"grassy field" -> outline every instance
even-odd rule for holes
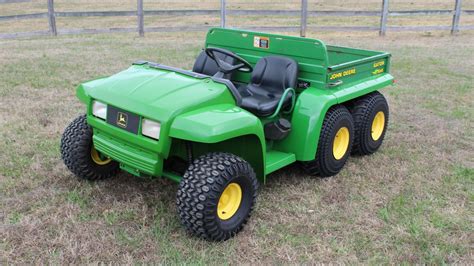
[[[129,263],[146,262],[215,264],[332,262],[343,263],[425,263],[434,264],[449,263],[470,264],[474,262],[474,137],[474,33],[467,31],[452,37],[447,32],[393,33],[382,39],[374,33],[309,33],[309,37],[316,37],[333,44],[388,51],[393,54],[392,71],[397,80],[396,86],[383,89],[391,108],[389,130],[381,150],[372,156],[351,158],[342,172],[333,178],[323,179],[306,176],[295,164],[268,176],[268,183],[261,188],[257,206],[249,223],[237,237],[222,243],[211,243],[186,235],[176,214],[175,195],[178,185],[165,179],[149,180],[122,174],[118,178],[93,183],[76,180],[67,170],[59,157],[59,140],[63,130],[72,119],[84,112],[84,108],[75,97],[75,88],[81,81],[112,74],[129,66],[135,60],[144,59],[189,69],[204,41],[205,33],[148,34],[144,39],[132,34],[86,35],[0,41],[0,263],[24,264],[28,262],[71,263],[111,262]]]

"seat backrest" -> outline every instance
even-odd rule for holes
[[[205,51],[202,51],[197,58],[193,67],[192,71],[194,72],[203,74],[211,76],[215,75],[219,70],[217,65],[215,61],[208,56]],[[224,55],[225,54],[216,53],[217,57],[222,60],[232,65],[236,64],[235,63],[235,59],[231,57]],[[229,79],[230,80],[232,76],[232,73],[228,73],[230,74],[226,74],[222,77],[225,79]]]
[[[260,59],[255,66],[251,78],[251,83],[260,87],[272,91],[270,92],[281,93],[286,89],[289,88],[296,88],[297,82],[298,69],[298,65],[296,61],[290,58],[279,56],[268,56]]]

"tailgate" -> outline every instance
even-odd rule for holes
[[[328,67],[327,75],[326,80],[328,87],[335,87],[343,84],[345,85],[353,83],[357,83],[357,81],[370,77],[376,77],[384,74],[389,72],[390,60],[390,53],[382,53],[379,54],[348,62]]]

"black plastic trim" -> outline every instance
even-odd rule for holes
[[[147,65],[153,68],[176,72],[181,74],[201,79],[208,78],[209,76],[191,71],[178,68],[165,65],[157,63],[149,62],[148,61]]]

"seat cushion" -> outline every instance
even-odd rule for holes
[[[252,74],[251,83],[245,86],[240,86],[238,89],[242,97],[242,102],[241,107],[259,116],[268,116],[274,113],[283,94],[287,88],[296,88],[298,70],[298,66],[295,60],[289,58],[278,56],[268,56],[260,59],[257,63]],[[292,93],[289,93],[283,103],[283,107],[289,106],[291,102]]]
[[[264,95],[255,94],[247,97],[243,96],[242,98],[241,107],[245,109],[258,116],[268,116],[274,113],[282,96],[281,94],[277,95],[274,97],[268,97]],[[291,104],[292,93],[289,93],[286,98],[283,104],[282,109],[287,107]]]
[[[204,75],[214,76],[219,70],[217,65],[215,61],[208,56],[205,51],[202,51],[198,56],[193,67],[192,71],[197,73],[206,74]],[[224,55],[225,54],[216,53],[216,56],[220,59],[232,65],[236,63],[234,58]],[[223,78],[225,79],[229,79],[229,81],[232,77],[232,73],[228,73],[230,74],[224,74]]]

